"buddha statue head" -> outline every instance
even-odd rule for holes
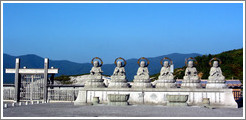
[[[117,62],[117,67],[122,67],[122,62],[120,61]]]
[[[188,67],[191,67],[189,68],[193,67],[193,61],[189,61],[188,63]]]
[[[145,61],[141,61],[140,63],[140,67],[142,67],[142,68],[146,66]]]
[[[168,67],[169,66],[169,62],[168,61],[164,61],[163,65],[164,67]]]
[[[94,67],[98,67],[99,65],[99,61],[94,61],[93,63]]]
[[[213,63],[213,67],[217,67],[216,68],[219,66],[218,61],[214,61]]]

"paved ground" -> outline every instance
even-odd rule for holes
[[[48,103],[46,104],[39,104],[18,106],[14,107],[4,108],[3,112],[3,116],[6,117],[83,117],[138,117],[242,117],[243,115],[243,108],[234,109],[232,108],[224,108],[212,109],[197,107],[176,107],[156,106],[139,105],[137,106],[135,105],[131,106],[108,106],[104,105],[96,106],[74,106],[73,103]]]

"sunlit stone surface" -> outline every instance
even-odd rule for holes
[[[149,76],[149,72],[147,66],[146,68],[146,64],[145,61],[141,61],[140,66],[138,69],[137,73],[138,74],[134,76],[134,78],[133,82],[134,82],[132,86],[132,88],[148,88],[152,87],[150,81],[151,83]]]
[[[193,66],[193,61],[189,61],[188,64],[188,66],[185,71],[185,76],[183,78],[184,80],[182,81],[181,88],[200,88],[201,86],[199,77],[198,77],[196,68]]]
[[[207,82],[206,87],[207,88],[227,88],[227,85],[225,83],[225,78],[222,74],[221,67],[220,69],[218,61],[214,61],[213,64],[213,65],[210,70],[210,75]]]
[[[164,64],[162,68],[161,67],[160,76],[159,75],[158,80],[156,82],[156,88],[162,88],[162,87],[166,88],[170,88],[175,87],[175,83],[173,82],[175,82],[174,77],[170,69],[170,67],[168,61],[164,61]]]

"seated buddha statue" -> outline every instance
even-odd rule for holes
[[[124,66],[123,66],[121,61],[118,61],[116,65],[117,65],[114,70],[113,75],[111,77],[111,81],[110,79],[109,86],[107,87],[114,88],[124,88],[128,87],[128,84],[126,79],[125,70]]]
[[[134,76],[134,80],[135,78],[138,79],[142,79],[140,78],[145,79],[149,79],[149,72],[147,66],[146,68],[146,64],[145,61],[141,61],[140,63],[140,67],[138,68],[137,75]]]
[[[224,81],[225,78],[222,74],[221,68],[219,66],[218,61],[214,61],[213,64],[213,65],[210,70],[210,73],[209,80],[214,80],[221,81],[219,80]]]
[[[91,70],[90,71],[90,75],[94,75],[101,76],[101,75],[103,72],[101,69],[100,65],[99,67],[99,61],[94,61],[93,64],[93,66]]]
[[[198,77],[196,68],[193,66],[193,61],[189,61],[188,63],[188,67],[186,68],[185,73],[184,80],[192,81],[196,81],[199,80],[199,77]]]
[[[118,60],[117,65],[114,70],[113,75],[114,76],[125,76],[125,69],[126,68],[122,67],[122,63],[123,62],[119,61]]]
[[[170,68],[168,61],[164,61],[163,66],[161,69],[160,73],[160,77],[159,75],[158,79],[167,80],[173,80],[173,75]]]

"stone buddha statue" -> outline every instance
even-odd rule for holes
[[[132,86],[132,87],[137,88],[147,88],[152,87],[151,83],[149,82],[151,82],[149,76],[149,72],[147,66],[149,64],[146,65],[145,61],[141,61],[139,67],[137,71],[137,75],[134,76],[134,78],[133,82],[134,82]],[[147,58],[143,58],[141,59],[145,59]]]
[[[101,68],[102,64],[102,60],[100,58],[96,57],[94,58],[93,58],[91,62],[93,65],[93,66],[90,71],[90,75],[88,77],[86,82],[85,83],[85,87],[105,87],[105,84],[103,83],[104,81],[102,78],[102,74],[103,72]],[[101,61],[101,65],[99,65],[99,61],[92,61],[95,59],[99,59]]]
[[[156,83],[155,86],[157,88],[171,88],[176,86],[174,82],[175,82],[173,74],[172,74],[170,66],[168,61],[164,61],[163,65],[161,69],[160,74],[158,78],[159,79],[154,82]]]
[[[169,65],[168,61],[164,61],[163,66],[161,69],[160,74],[161,75],[157,78],[162,79],[169,80],[173,80],[173,78],[174,78]]]
[[[191,80],[198,80],[199,78],[197,74],[197,70],[196,69],[193,65],[193,61],[189,61],[188,63],[188,67],[186,68],[185,73],[184,80],[188,79]]]
[[[93,66],[91,70],[90,69],[90,74],[93,75],[100,75],[104,72],[101,70],[101,67],[99,67],[99,61],[94,61],[93,64]]]
[[[110,88],[114,88],[112,87],[117,88],[124,88],[128,87],[127,81],[126,79],[125,70],[124,66],[123,66],[121,61],[119,61],[118,60],[117,65],[115,61],[116,66],[114,70],[113,75],[111,77],[111,82],[110,80],[108,87]],[[125,60],[122,58],[120,59],[123,59],[125,63],[124,65],[126,64]],[[119,59],[118,57],[116,60]]]
[[[137,76],[141,76],[147,78],[149,78],[149,72],[147,66],[146,68],[146,64],[145,61],[141,61],[140,63],[140,67],[138,69],[136,77]]]
[[[215,61],[214,60],[213,65],[210,70],[210,73],[209,80],[224,80],[225,78],[222,74],[221,68],[219,67],[218,62],[219,61]]]
[[[185,71],[185,77],[184,75],[183,80],[181,86],[183,88],[200,88],[201,86],[199,77],[198,77],[196,68],[193,66],[193,61],[189,61],[188,64],[188,65]]]
[[[126,68],[122,67],[122,62],[120,61],[117,62],[117,67],[115,67],[113,74],[113,76],[125,76],[125,69]]]
[[[220,67],[219,68],[219,63],[218,61],[214,61],[213,64],[213,65],[210,70],[210,75],[207,82],[206,87],[207,88],[227,88],[227,85],[225,83],[225,78],[222,74],[222,71]]]

